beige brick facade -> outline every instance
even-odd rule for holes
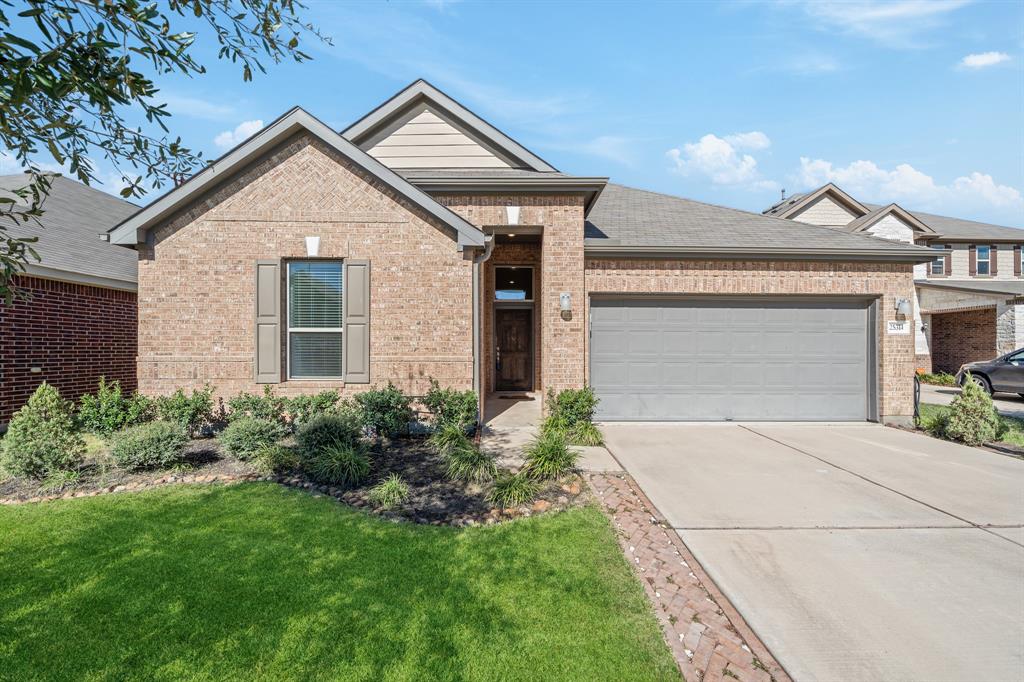
[[[305,235],[321,237],[319,257],[365,259],[371,262],[371,383],[382,384],[390,379],[409,393],[423,393],[429,375],[458,388],[472,387],[472,265],[458,250],[449,229],[432,223],[403,199],[322,144],[305,135],[293,137],[225,185],[154,230],[152,246],[140,246],[139,283],[139,387],[145,393],[158,394],[211,383],[221,396],[260,389],[253,379],[254,299],[254,264],[259,259],[306,258]],[[283,381],[278,388],[285,395],[338,387],[344,394],[366,388],[337,382]]]

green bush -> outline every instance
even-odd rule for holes
[[[476,393],[472,390],[460,391],[452,388],[442,389],[437,381],[431,378],[429,390],[422,400],[425,407],[432,413],[434,426],[439,429],[449,425],[455,425],[465,430],[477,423],[478,402]]]
[[[286,428],[279,422],[256,417],[246,416],[231,421],[218,437],[220,443],[228,453],[237,458],[243,460],[251,459],[257,452],[266,447],[274,444],[288,434]]]
[[[52,472],[40,483],[39,492],[46,494],[53,494],[61,492],[66,489],[74,487],[80,481],[80,473],[76,470],[58,470]]]
[[[950,405],[949,416],[944,431],[946,437],[969,445],[979,445],[994,440],[998,431],[1000,419],[993,405],[991,397],[967,375],[960,395],[955,398]]]
[[[302,467],[313,481],[323,484],[349,486],[359,485],[370,473],[370,460],[362,443],[353,443],[337,442],[310,453],[302,453]]]
[[[957,382],[955,376],[951,374],[943,372],[937,373],[919,373],[918,376],[922,383],[944,386],[955,386]]]
[[[343,444],[355,445],[360,441],[360,427],[357,417],[349,411],[343,413],[323,415],[314,418],[299,427],[296,433],[296,439],[300,456],[305,459],[313,456],[318,452],[334,445]]]
[[[278,475],[288,473],[298,469],[300,462],[298,454],[292,449],[279,444],[272,444],[259,449],[252,458],[250,463],[257,472],[263,475]]]
[[[576,467],[580,453],[568,447],[563,433],[555,429],[542,432],[526,449],[523,472],[527,477],[537,480],[556,478],[568,473]]]
[[[56,388],[44,382],[36,390],[25,405],[10,420],[7,432],[0,444],[0,467],[12,475],[40,479],[57,472],[71,470],[81,464],[86,444],[74,430],[73,403],[62,399]]]
[[[493,457],[479,448],[475,444],[468,442],[451,449],[446,454],[446,475],[453,480],[459,480],[474,483],[483,483],[493,480],[497,475],[497,467]]]
[[[316,417],[331,413],[336,407],[340,398],[337,391],[330,390],[312,395],[301,395],[288,399],[286,407],[293,429],[305,423]]]
[[[566,389],[556,394],[552,388],[548,390],[546,403],[549,416],[555,420],[564,423],[568,429],[580,422],[591,422],[598,401],[591,388],[588,386],[581,389]]]
[[[389,382],[385,388],[381,389],[376,388],[356,395],[356,402],[359,406],[362,425],[377,438],[387,437],[391,438],[406,434],[414,415],[410,405],[412,399]]]
[[[112,459],[120,466],[129,470],[137,470],[153,468],[165,468],[180,462],[188,437],[183,427],[179,424],[166,421],[158,421],[135,426],[118,433],[114,438],[110,452]]]
[[[227,419],[230,422],[245,418],[253,418],[273,422],[284,422],[284,415],[287,408],[287,399],[276,395],[270,386],[265,386],[263,396],[243,392],[229,399]]]
[[[489,492],[487,498],[490,503],[498,506],[503,509],[528,503],[534,499],[539,491],[536,483],[521,473],[513,475],[506,472],[497,478]]]
[[[433,432],[429,437],[428,441],[432,449],[440,455],[447,455],[447,453],[454,449],[470,445],[470,441],[464,429],[456,424],[448,424]]]
[[[946,430],[949,420],[949,412],[944,410],[932,416],[926,416],[921,418],[919,426],[932,435],[939,438],[947,438],[946,434]]]
[[[157,411],[160,419],[180,425],[190,437],[197,435],[202,428],[213,421],[213,388],[208,385],[201,390],[193,390],[191,394],[187,394],[180,388],[169,396],[161,396],[156,399]]]
[[[566,439],[569,444],[581,446],[599,446],[603,444],[603,436],[600,431],[593,423],[589,422],[579,422],[569,428],[566,434]]]
[[[369,490],[368,496],[370,501],[380,508],[387,509],[397,506],[405,501],[409,496],[410,492],[408,484],[397,474],[393,473]]]
[[[115,381],[108,383],[101,377],[95,394],[86,394],[80,397],[77,418],[79,426],[84,430],[103,435],[108,435],[123,428],[145,422],[152,418],[154,409],[153,401],[137,393],[127,397],[123,393],[119,382]]]

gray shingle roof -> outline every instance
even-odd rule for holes
[[[753,250],[764,247],[794,253],[817,251],[855,252],[862,251],[895,256],[907,255],[911,260],[920,258],[923,248],[830,228],[811,225],[614,184],[608,184],[591,209],[585,231],[588,247],[606,243],[610,246],[697,249]]]
[[[11,236],[24,237],[39,237],[33,247],[42,259],[39,263],[29,258],[29,264],[53,270],[132,283],[137,282],[137,253],[132,249],[116,246],[101,240],[99,235],[106,232],[110,227],[138,211],[136,205],[63,176],[53,178],[50,193],[43,205],[44,214],[37,223],[32,221],[11,226],[8,231]],[[28,185],[28,176],[23,174],[0,176],[0,189],[8,192]]]
[[[987,239],[1024,241],[1024,230],[1018,228],[995,225],[957,218],[926,213],[908,209],[914,216],[937,232],[940,236],[939,240],[974,239]],[[882,207],[871,204],[864,204],[874,210]]]
[[[986,280],[978,281],[974,280],[964,281],[956,280],[946,281],[924,280],[916,280],[915,285],[920,286],[942,289],[972,291],[982,293],[1002,294],[1016,296],[1024,296],[1024,281],[1018,280]]]
[[[807,196],[811,192],[805,192],[792,195],[774,204],[762,213],[766,215],[776,215],[782,213],[791,206],[797,203]]]
[[[532,178],[545,179],[574,177],[557,171],[536,171],[528,169],[500,168],[454,169],[440,169],[425,168],[421,169],[399,169],[394,172],[413,182],[419,178],[443,178],[462,179],[466,178],[497,179],[520,178]]]

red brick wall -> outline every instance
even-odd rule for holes
[[[94,390],[100,376],[119,380],[125,389],[134,390],[136,386],[136,293],[22,276],[16,285],[31,296],[29,300],[17,300],[8,307],[0,300],[0,422],[6,422],[44,380],[57,387],[65,398],[77,400],[80,395]],[[30,370],[35,367],[42,369],[37,374]]]
[[[938,314],[931,315],[932,363],[932,372],[944,372],[955,373],[963,363],[993,359],[998,355],[997,348],[996,317],[995,308]]]

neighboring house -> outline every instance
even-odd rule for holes
[[[929,246],[936,251],[936,258],[915,267],[915,350],[917,367],[927,371],[956,372],[963,363],[989,359],[1024,346],[1024,279],[1021,266],[1024,230],[906,210],[895,204],[880,206],[861,203],[832,183],[813,191],[789,197],[766,210],[766,215],[904,242]]]
[[[0,298],[0,423],[6,422],[44,380],[57,387],[65,398],[76,400],[81,394],[94,390],[101,375],[120,382],[125,389],[133,391],[136,385],[136,281],[137,257],[100,239],[111,224],[137,212],[138,206],[62,176],[55,176],[40,219],[8,226],[10,237],[39,237],[32,247],[42,259],[38,262],[30,257],[25,273],[15,277],[15,287],[26,296],[6,306]],[[7,198],[30,181],[25,174],[0,176],[0,190]]]
[[[423,394],[431,376],[446,385],[479,391],[481,399],[591,385],[600,398],[600,419],[662,419],[907,420],[912,413],[913,335],[885,332],[913,296],[913,265],[932,258],[920,247],[778,219],[611,184],[605,178],[566,175],[434,87],[418,80],[342,132],[337,132],[301,109],[293,109],[186,182],[111,230],[111,242],[137,249],[139,257],[139,389],[154,394],[210,382],[223,395],[271,386],[284,395],[339,388],[344,396],[391,381],[411,394]]]

